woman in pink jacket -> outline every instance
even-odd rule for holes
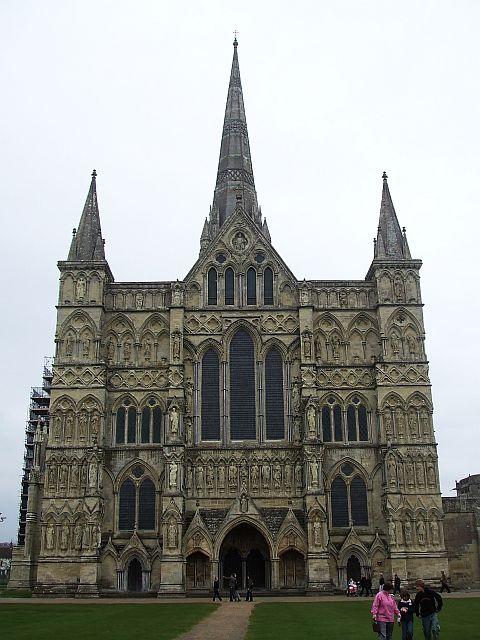
[[[371,610],[372,616],[378,627],[378,640],[391,640],[394,626],[395,615],[398,615],[398,621],[400,621],[400,613],[394,598],[391,593],[393,589],[392,582],[385,582],[383,589],[378,592],[374,599]]]

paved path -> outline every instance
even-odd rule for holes
[[[200,622],[189,631],[180,636],[175,640],[225,640],[226,637],[230,640],[243,640],[247,631],[248,623],[254,604],[242,601],[240,602],[224,602],[218,606],[216,611]]]

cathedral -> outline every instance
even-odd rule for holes
[[[58,263],[60,278],[49,416],[35,432],[23,544],[15,547],[10,588],[32,588],[37,595],[95,596],[125,592],[187,595],[209,591],[214,578],[236,574],[242,588],[250,576],[257,590],[268,592],[314,593],[344,589],[348,578],[398,574],[406,584],[419,576],[435,580],[447,566],[440,489],[419,275],[421,260],[412,258],[404,229],[400,227],[384,173],[378,228],[373,257],[364,280],[298,280],[275,249],[257,200],[235,39],[213,202],[201,233],[199,255],[187,275],[173,282],[116,282],[105,256],[98,204],[95,171],[67,259]]]

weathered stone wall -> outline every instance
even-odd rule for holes
[[[480,519],[480,498],[460,496],[453,498],[443,498],[443,509],[445,514],[444,527],[445,543],[449,560],[449,573],[453,588],[480,588],[480,547],[479,543]]]

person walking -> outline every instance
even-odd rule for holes
[[[253,588],[254,584],[252,578],[249,576],[247,576],[247,580],[246,585],[247,583],[246,599],[244,600],[248,601],[253,602]]]
[[[239,599],[238,593],[236,588],[237,584],[237,580],[235,572],[230,575],[232,576],[226,577],[224,575],[224,579],[227,579],[228,581],[230,596],[230,602],[236,601],[240,600]]]
[[[440,593],[442,593],[446,589],[448,593],[451,593],[451,589],[449,585],[448,584],[449,578],[446,576],[444,571],[441,571],[441,575],[440,580],[441,584]]]
[[[383,590],[385,582],[384,576],[383,573],[380,573],[379,578],[379,591]]]
[[[443,601],[440,594],[427,587],[422,579],[416,580],[416,588],[417,592],[414,603],[415,614],[422,619],[422,627],[425,640],[439,640],[440,636],[440,627],[437,615],[441,610],[443,605]]]
[[[370,596],[373,597],[372,583],[372,579],[370,574],[367,574],[366,579],[366,596]]]
[[[400,593],[401,598],[397,605],[401,615],[402,640],[413,640],[414,607],[414,603],[411,599],[408,590],[402,589]]]
[[[378,640],[391,640],[394,626],[395,614],[398,618],[398,623],[401,620],[400,613],[395,600],[392,595],[393,586],[391,582],[384,582],[383,587],[376,595],[373,602],[371,610],[373,618],[377,625],[378,636]]]
[[[218,576],[217,578],[216,576],[213,585],[213,601],[214,603],[217,597],[220,601],[222,601],[222,598],[219,592],[219,587],[220,585]]]
[[[393,595],[395,596],[396,593],[401,593],[401,580],[399,576],[395,573],[394,578],[394,588]]]

